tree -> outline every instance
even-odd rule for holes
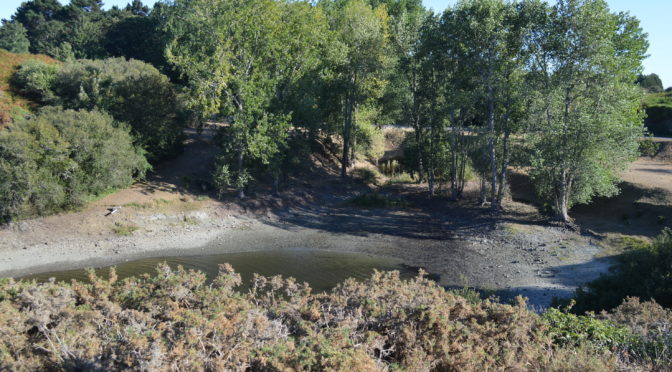
[[[337,81],[342,109],[343,125],[342,135],[343,145],[341,164],[341,177],[346,178],[347,170],[354,158],[352,151],[356,147],[353,141],[353,132],[357,127],[357,112],[360,104],[375,104],[375,100],[381,97],[387,82],[383,79],[386,67],[390,66],[388,45],[389,41],[387,28],[388,20],[385,7],[373,8],[362,0],[348,0],[340,3],[332,3],[326,2],[322,5],[328,8],[332,29],[336,33],[337,42],[335,46],[340,52],[340,59],[334,69],[337,74]]]
[[[651,93],[658,93],[663,92],[664,88],[662,82],[660,78],[657,74],[653,73],[648,75],[641,75],[643,74],[638,75],[636,82],[637,84],[647,91]]]
[[[302,25],[311,17],[319,17],[317,13],[310,10],[306,2],[295,5],[291,2],[268,0],[219,0],[215,1],[195,0],[177,0],[169,12],[165,27],[171,38],[167,51],[168,60],[176,65],[189,82],[191,93],[190,105],[208,116],[213,114],[228,120],[220,138],[223,153],[216,179],[224,181],[220,188],[228,186],[229,181],[237,188],[239,197],[245,197],[245,188],[252,179],[248,164],[254,162],[268,165],[284,146],[288,134],[290,114],[274,108],[278,98],[283,96],[287,83],[300,77],[304,69],[304,61],[310,60],[307,55],[314,52],[310,42],[316,33],[305,27],[287,27],[286,25]],[[304,7],[304,11],[298,11],[294,6]]]
[[[8,21],[3,19],[0,28],[0,48],[4,49],[13,53],[29,53],[30,42],[27,37],[27,31],[20,22]]]
[[[620,170],[637,155],[638,139],[643,134],[640,90],[632,84],[641,68],[641,63],[647,48],[647,42],[637,20],[627,14],[612,14],[603,0],[561,0],[554,7],[540,10],[537,18],[539,27],[532,34],[529,45],[532,50],[529,62],[531,80],[539,94],[532,107],[536,115],[528,137],[531,155],[531,167],[530,174],[539,193],[552,202],[557,217],[564,222],[572,221],[567,213],[573,204],[589,202],[594,196],[609,196],[617,193],[616,181]]]

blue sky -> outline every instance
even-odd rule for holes
[[[650,73],[654,72],[658,74],[666,87],[672,85],[672,28],[670,24],[670,15],[672,15],[672,0],[607,0],[613,11],[628,11],[641,20],[642,26],[649,35],[650,47],[649,51],[650,57],[644,61],[645,72]],[[9,18],[23,0],[0,0],[0,18]],[[456,0],[423,0],[426,7],[431,8],[438,12],[443,10],[449,5],[455,4]],[[124,6],[131,0],[104,0],[107,8],[115,5]],[[147,4],[152,4],[157,0],[143,0]]]

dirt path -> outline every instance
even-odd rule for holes
[[[310,248],[388,256],[401,259],[410,266],[426,268],[441,285],[456,287],[469,286],[496,291],[504,297],[520,294],[529,297],[533,306],[547,306],[553,296],[569,296],[577,286],[596,277],[607,270],[610,261],[598,258],[602,249],[591,239],[544,223],[533,208],[520,203],[508,204],[509,213],[502,216],[492,216],[469,202],[454,204],[442,199],[427,200],[417,187],[395,190],[409,200],[409,208],[361,210],[343,204],[348,197],[367,189],[365,185],[342,182],[327,172],[310,176],[311,182],[295,180],[288,191],[278,198],[262,195],[244,202],[213,200],[202,192],[215,152],[210,143],[214,131],[211,127],[202,134],[191,132],[183,154],[146,181],[98,200],[81,211],[20,222],[0,230],[0,276],[17,276],[40,272],[112,264],[139,258],[293,248]],[[105,217],[109,206],[122,206],[118,213]]]

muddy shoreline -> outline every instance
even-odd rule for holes
[[[342,252],[355,252],[398,259],[408,266],[423,268],[438,279],[439,284],[449,287],[473,287],[497,293],[505,300],[518,294],[528,297],[531,307],[540,308],[548,306],[554,296],[563,297],[570,296],[575,288],[607,271],[611,261],[597,258],[601,249],[585,237],[550,226],[498,223],[466,229],[431,226],[414,212],[341,210],[319,211],[313,214],[292,212],[266,215],[231,215],[223,205],[214,204],[188,213],[169,214],[135,213],[128,211],[114,217],[121,221],[133,220],[140,230],[127,237],[108,233],[93,234],[85,232],[64,234],[50,229],[42,220],[27,221],[4,228],[0,233],[0,277],[17,277],[45,272],[104,266],[145,258],[201,255],[266,250],[306,248]],[[418,230],[403,230],[409,216],[420,218]],[[449,225],[452,221],[445,219],[440,223]]]

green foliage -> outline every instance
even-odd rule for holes
[[[120,56],[136,58],[164,66],[165,62],[161,56],[165,43],[159,30],[160,11],[155,14],[137,0],[123,9],[113,7],[109,10],[102,10],[102,1],[92,0],[82,0],[72,1],[64,6],[56,0],[29,0],[20,5],[11,19],[11,25],[20,25],[21,29],[11,31],[17,35],[13,43],[29,46],[32,53],[45,54],[64,61],[79,58],[103,58],[111,56]],[[162,9],[164,4],[158,4],[155,8]]]
[[[653,73],[648,75],[638,75],[636,82],[640,87],[651,93],[658,93],[663,92],[663,86],[662,82],[660,78],[657,74]]]
[[[563,345],[584,346],[588,345],[611,350],[621,348],[630,339],[631,335],[630,331],[626,328],[621,326],[617,326],[610,321],[599,319],[593,314],[583,315],[577,315],[567,312],[563,312],[555,308],[551,308],[543,313],[542,317],[548,324],[548,333],[553,339],[556,344]]]
[[[672,92],[662,92],[658,93],[649,94],[643,99],[643,104],[646,114],[645,124],[649,132],[656,136],[668,137],[672,135]]]
[[[543,35],[532,44],[546,53],[533,55],[536,67],[531,76],[540,96],[533,101],[533,110],[536,114],[531,130],[530,140],[531,166],[530,174],[539,194],[548,201],[553,200],[555,213],[562,220],[569,221],[568,211],[575,203],[586,203],[596,196],[610,196],[617,193],[618,174],[637,156],[638,142],[643,133],[641,106],[641,90],[632,84],[643,60],[648,44],[637,20],[627,15],[610,13],[605,1],[560,1],[550,14],[547,23],[536,25],[540,28],[535,35]]]
[[[9,130],[0,131],[0,218],[5,220],[71,209],[82,205],[88,196],[100,194],[113,189],[127,186],[137,177],[141,177],[149,167],[141,150],[134,146],[127,127],[114,122],[110,116],[97,112],[77,111],[46,108],[35,115],[18,121],[11,125]]]
[[[654,136],[649,134],[639,141],[639,152],[640,156],[644,156],[653,157],[657,154],[660,148],[660,144],[656,142]]]
[[[59,69],[58,65],[46,63],[38,60],[22,63],[11,79],[12,86],[20,93],[24,96],[39,103],[46,104],[53,102],[56,100],[52,90],[53,84]]]
[[[190,83],[190,106],[208,115],[215,115],[228,118],[229,125],[222,129],[219,141],[238,189],[239,196],[244,197],[244,187],[252,180],[248,167],[271,166],[277,174],[289,132],[291,113],[285,110],[283,102],[293,84],[315,65],[322,32],[327,28],[322,12],[306,3],[265,0],[242,1],[234,0],[207,1],[203,0],[187,1],[177,0],[169,10],[165,28],[170,40],[167,51],[168,58]],[[212,14],[203,18],[201,14]]]
[[[13,84],[22,93],[41,102],[58,105],[68,109],[80,109],[105,111],[113,116],[115,120],[129,124],[132,130],[136,143],[144,148],[150,161],[155,162],[175,154],[180,148],[183,137],[182,130],[186,124],[187,118],[175,89],[166,76],[150,65],[140,61],[121,58],[102,60],[81,60],[69,62],[59,66],[49,65],[38,62],[28,62],[22,65],[14,76]]]
[[[630,250],[619,257],[617,265],[612,273],[605,275],[577,290],[576,295],[576,304],[574,311],[578,312],[608,310],[618,306],[621,301],[627,297],[638,297],[644,300],[654,300],[666,307],[672,307],[672,230],[666,227],[653,244],[646,245],[638,244]]]
[[[4,49],[13,53],[28,53],[30,45],[30,42],[27,37],[27,31],[21,23],[9,21],[3,19],[0,28],[0,49]]]

